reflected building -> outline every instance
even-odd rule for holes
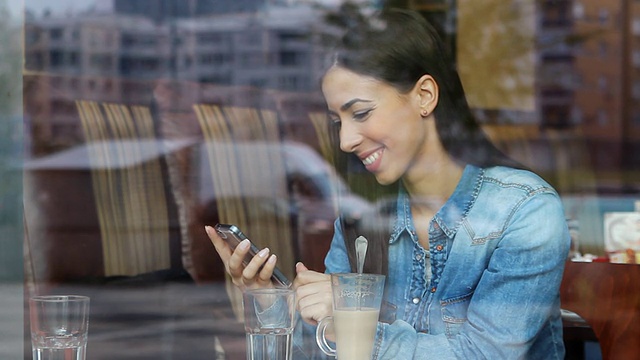
[[[26,86],[39,86],[36,99],[25,99],[33,116],[34,144],[48,144],[53,147],[62,147],[80,137],[69,118],[75,109],[73,102],[78,99],[136,103],[149,103],[152,99],[146,83],[164,79],[223,86],[241,86],[295,93],[315,92],[322,68],[323,48],[318,39],[327,29],[321,9],[282,0],[205,1],[201,0],[115,0],[112,13],[60,18],[28,18],[25,25],[25,67],[28,72],[43,72],[50,76],[37,84],[27,83]],[[535,94],[535,111],[516,113],[514,125],[535,128],[536,142],[543,136],[554,136],[557,141],[583,142],[584,154],[577,155],[581,147],[567,146],[569,157],[581,157],[565,161],[565,168],[588,162],[592,168],[605,169],[637,168],[640,161],[640,90],[640,3],[630,0],[546,0],[535,2]],[[439,24],[451,45],[458,38],[457,5],[449,0],[413,0],[408,4]],[[550,146],[534,144],[533,153],[541,154]],[[496,121],[492,112],[485,112],[487,122]],[[557,169],[558,165],[550,162],[549,168]]]
[[[228,85],[251,85],[283,90],[306,91],[315,89],[319,69],[317,60],[321,54],[315,35],[322,27],[322,14],[309,5],[283,6],[265,4],[265,1],[243,1],[233,6],[221,6],[229,2],[191,1],[183,2],[149,1],[116,1],[115,14],[88,14],[71,18],[53,18],[31,19],[26,22],[26,71],[44,71],[51,74],[102,76],[136,79],[154,79],[167,77]],[[151,13],[143,14],[147,9],[154,9]]]
[[[570,129],[575,125],[571,118],[571,114],[574,101],[573,84],[575,78],[573,49],[566,40],[570,38],[573,30],[572,12],[571,14],[573,0],[560,0],[558,1],[541,1],[538,5],[538,14],[537,53],[539,72],[537,91],[536,95],[539,101],[540,125],[541,129]]]
[[[25,85],[30,96],[25,99],[25,105],[33,121],[34,153],[45,153],[77,143],[81,135],[77,126],[75,101],[80,99],[106,102],[147,104],[153,101],[149,87],[159,79],[164,79],[223,86],[243,86],[299,93],[316,91],[321,67],[321,48],[316,39],[324,27],[321,23],[323,17],[319,10],[307,5],[286,5],[276,1],[241,1],[232,6],[229,2],[191,1],[115,1],[114,12],[105,14],[89,13],[74,17],[58,17],[28,18],[25,23],[25,74],[47,74],[32,81],[28,79]],[[152,2],[160,6],[150,14],[142,14],[143,10],[154,9]]]
[[[612,187],[617,188],[620,181],[623,186],[634,186],[631,178],[616,179],[614,172],[619,169],[640,169],[640,85],[640,2],[629,0],[606,1],[590,0],[574,0],[573,13],[576,41],[575,66],[578,77],[576,83],[574,117],[582,133],[589,142],[589,149],[595,168],[600,170]]]
[[[117,14],[141,15],[149,17],[159,23],[165,22],[177,18],[192,18],[196,16],[203,16],[217,14],[249,13],[261,11],[267,6],[280,5],[285,5],[289,2],[285,0],[245,0],[223,1],[199,0],[114,0],[114,9]]]
[[[180,39],[177,54],[177,79],[225,85],[244,85],[288,91],[315,91],[322,67],[322,51],[316,38],[322,26],[318,22],[321,16],[310,8],[280,8],[258,13],[243,13],[203,17],[177,22],[177,38]]]

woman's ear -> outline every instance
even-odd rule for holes
[[[438,103],[438,97],[439,93],[438,89],[438,85],[435,80],[431,75],[426,74],[421,76],[417,82],[414,89],[418,97],[421,114],[421,116],[426,117],[432,113]]]

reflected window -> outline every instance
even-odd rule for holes
[[[639,112],[635,112],[632,117],[633,125],[636,127],[640,128],[640,110]]]
[[[604,25],[608,22],[609,18],[609,10],[604,8],[603,8],[599,10],[598,17],[600,24]]]
[[[602,75],[598,78],[598,88],[602,91],[607,91],[608,89],[608,81],[606,76]]]
[[[102,72],[109,71],[113,65],[112,56],[110,55],[96,54],[92,54],[90,60],[91,66],[96,70],[100,72]]]
[[[575,1],[573,5],[573,18],[576,20],[580,20],[584,19],[585,13],[585,8],[583,4],[578,1]]]
[[[599,56],[605,58],[603,57],[607,57],[608,47],[609,46],[607,42],[603,41],[600,41],[598,45]]]
[[[639,36],[640,34],[640,19],[638,18],[634,18],[632,24],[632,33],[637,36]]]
[[[64,34],[64,30],[61,28],[54,28],[49,31],[49,35],[51,40],[60,40],[62,39]]]
[[[70,66],[75,66],[79,65],[80,61],[79,62],[80,57],[79,53],[76,51],[70,51],[68,55],[68,61]]]
[[[247,45],[256,46],[260,45],[262,42],[261,33],[259,32],[247,32],[242,36],[243,38],[243,43]]]
[[[301,41],[305,41],[306,35],[298,33],[291,33],[283,32],[278,35],[279,40],[283,43],[293,43]]]
[[[41,34],[40,32],[33,29],[27,29],[25,33],[25,45],[28,46],[35,45],[41,38]]]
[[[292,51],[281,51],[280,54],[280,65],[285,66],[295,66],[300,65],[305,62],[304,54],[298,52]]]
[[[608,122],[608,116],[606,110],[602,109],[599,109],[597,113],[597,124],[602,127],[606,126]]]
[[[571,22],[570,15],[570,2],[566,1],[546,1],[543,5],[543,25],[554,27],[567,25]]]
[[[640,99],[640,81],[635,81],[633,84],[632,90],[632,94],[633,98],[637,100]]]
[[[204,34],[199,34],[198,33],[196,42],[197,40],[198,45],[215,45],[223,43],[223,39],[222,35],[213,33],[202,33]]]
[[[60,50],[53,50],[51,51],[50,52],[50,66],[55,68],[56,67],[61,67],[64,63],[64,52]]]
[[[578,125],[582,123],[583,121],[583,114],[582,109],[576,106],[573,106],[571,110],[571,120],[574,125]]]

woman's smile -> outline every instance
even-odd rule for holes
[[[379,149],[363,158],[364,157],[360,157],[367,170],[373,173],[374,172],[379,168],[382,161],[382,156],[385,148],[381,148]]]

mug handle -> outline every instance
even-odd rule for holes
[[[325,335],[326,329],[329,323],[333,322],[333,316],[327,316],[320,321],[316,329],[316,342],[321,351],[326,355],[336,357],[336,350],[330,347],[326,339]]]

